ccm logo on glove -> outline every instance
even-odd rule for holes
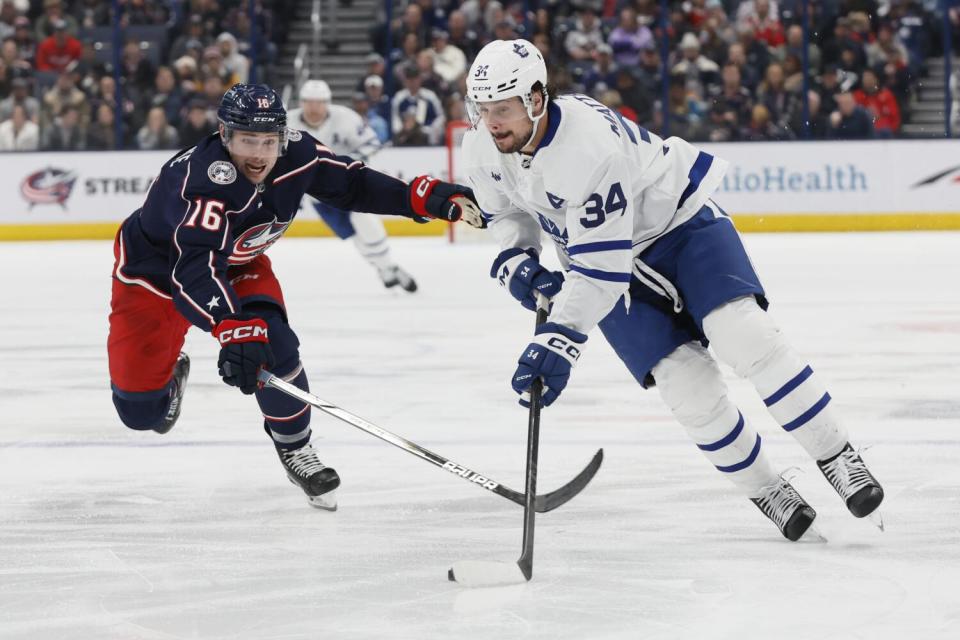
[[[225,321],[226,327],[221,328],[217,336],[219,342],[222,346],[229,343],[258,342],[264,342],[268,341],[268,330],[266,325],[261,319],[251,326],[247,324],[234,323],[241,326],[230,327],[229,324],[236,321]]]
[[[575,361],[580,357],[581,351],[574,344],[569,342],[558,335],[552,335],[546,342],[548,347],[557,352],[567,355],[571,359]]]
[[[417,179],[415,192],[421,199],[425,199],[431,189],[431,185],[437,181],[436,179],[429,176],[423,176]]]
[[[529,392],[534,380],[540,377],[543,381],[543,404],[548,407],[557,399],[567,385],[572,368],[578,360],[581,353],[581,348],[587,339],[586,335],[567,327],[554,323],[544,323],[537,328],[533,341],[526,348],[518,361],[518,366],[511,381],[511,385],[516,393],[520,395],[519,403],[523,406],[529,406]]]

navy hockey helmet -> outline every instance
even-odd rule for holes
[[[279,137],[279,155],[285,154],[287,141],[287,117],[286,110],[278,93],[267,85],[259,84],[235,84],[224,94],[217,111],[218,120],[224,127],[223,143],[228,147],[234,131],[245,131],[265,133],[277,133]]]

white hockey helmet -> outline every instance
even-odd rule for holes
[[[302,102],[306,100],[313,100],[325,102],[330,102],[332,98],[332,93],[328,84],[322,80],[314,79],[309,79],[301,87],[299,93],[299,100]]]
[[[535,117],[532,112],[533,87],[539,82],[545,103],[548,98],[546,89],[547,81],[547,69],[542,54],[532,43],[522,39],[492,41],[482,48],[472,64],[466,79],[468,115],[475,126],[479,120],[479,114],[474,105],[484,102],[498,101],[514,97],[520,97],[531,120],[537,123],[544,113]]]

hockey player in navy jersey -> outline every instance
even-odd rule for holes
[[[792,347],[768,313],[765,292],[729,217],[711,198],[722,179],[727,163],[675,137],[664,140],[584,95],[549,96],[545,64],[537,48],[523,40],[491,42],[477,55],[467,77],[467,107],[475,127],[462,138],[467,176],[491,229],[503,248],[489,273],[526,307],[533,308],[535,292],[552,298],[549,322],[539,327],[521,354],[511,387],[523,398],[536,378],[544,380],[544,405],[552,405],[563,391],[593,328],[598,327],[639,384],[647,388],[655,385],[676,418],[712,464],[746,494],[789,540],[800,539],[817,514],[768,460],[760,437],[729,398],[715,356],[752,382],[773,416],[808,452],[854,516],[863,517],[877,510],[884,492],[848,439],[847,431],[833,411],[830,397],[809,365]],[[542,230],[553,239],[564,273],[549,272],[539,262]]]
[[[407,184],[366,167],[359,160],[337,155],[307,133],[287,129],[286,111],[277,93],[267,86],[237,84],[224,95],[218,110],[219,130],[166,162],[149,190],[143,205],[123,222],[116,237],[108,350],[113,402],[123,423],[131,429],[168,433],[180,414],[190,362],[181,351],[186,331],[193,325],[211,333],[220,343],[219,372],[225,382],[256,398],[264,417],[264,427],[274,443],[289,479],[302,488],[312,505],[332,509],[336,505],[332,492],[341,482],[335,471],[320,462],[310,442],[310,407],[279,392],[257,387],[257,372],[263,367],[306,391],[309,383],[298,353],[299,341],[289,322],[281,289],[265,253],[284,233],[292,221],[305,194],[344,209],[406,216],[422,221],[433,218],[482,224],[469,189],[422,176]]]
[[[346,155],[366,163],[380,149],[381,144],[375,132],[366,124],[361,116],[348,107],[331,104],[332,93],[327,83],[321,80],[312,79],[305,82],[299,91],[300,107],[289,111],[288,128],[306,131],[326,145],[337,155]],[[378,216],[344,210],[309,197],[304,200],[309,201],[321,218],[339,238],[352,241],[363,258],[375,268],[385,287],[389,288],[398,287],[410,293],[417,291],[416,280],[393,260],[383,222]]]

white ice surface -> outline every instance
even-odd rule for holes
[[[167,436],[125,430],[111,406],[105,349],[112,254],[109,242],[0,244],[3,293],[0,312],[0,638],[73,640],[393,638],[517,639],[956,639],[960,635],[960,233],[917,234],[752,235],[745,238],[783,327],[826,382],[858,445],[874,445],[865,456],[886,489],[885,534],[850,516],[798,444],[777,428],[750,386],[730,376],[732,394],[760,431],[775,464],[804,470],[794,483],[819,512],[817,523],[830,542],[791,544],[711,466],[672,420],[657,394],[635,384],[596,331],[560,402],[543,413],[540,488],[545,492],[568,480],[603,446],[607,460],[592,484],[564,508],[538,517],[533,582],[520,586],[469,591],[447,580],[447,568],[460,559],[515,561],[520,552],[522,509],[362,432],[315,412],[315,445],[343,478],[336,514],[311,509],[284,477],[253,400],[222,384],[216,374],[214,341],[196,330],[187,338],[193,366],[182,418]],[[532,329],[533,319],[486,276],[495,249],[485,245],[450,246],[438,239],[395,239],[394,254],[421,284],[415,296],[388,294],[348,242],[286,239],[271,250],[315,394],[518,490],[523,489],[526,419],[507,382]]]

